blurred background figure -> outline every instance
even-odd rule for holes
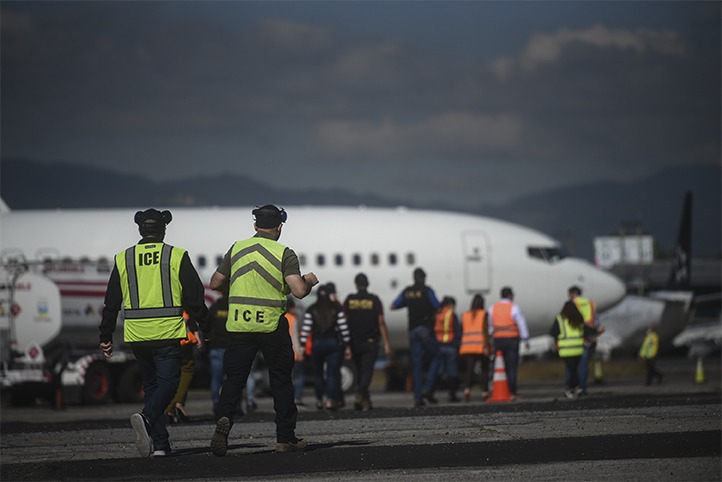
[[[326,284],[317,289],[317,300],[306,310],[300,337],[301,346],[305,344],[309,337],[313,336],[312,359],[314,374],[314,385],[317,409],[337,410],[338,406],[336,398],[340,389],[340,363],[343,358],[344,351],[350,356],[350,336],[344,313],[339,304],[331,299]]]
[[[462,314],[462,333],[459,351],[461,363],[465,370],[464,388],[463,397],[466,402],[470,402],[476,366],[480,363],[481,376],[479,382],[482,394],[482,399],[486,400],[489,396],[488,386],[489,382],[489,368],[490,362],[489,355],[491,351],[488,324],[488,317],[485,307],[485,301],[482,295],[478,294],[473,297],[470,308]]]
[[[187,329],[187,338],[180,341],[181,347],[181,374],[178,388],[174,397],[169,403],[165,411],[168,422],[172,424],[176,423],[189,421],[188,414],[185,407],[188,391],[194,375],[195,365],[195,350],[203,351],[203,337],[199,334],[197,323],[189,318],[188,314],[184,312],[183,316]]]
[[[591,336],[595,331],[584,323],[583,315],[579,311],[574,302],[568,300],[563,306],[552,326],[549,334],[555,341],[555,347],[559,356],[565,363],[565,383],[566,387],[565,396],[570,399],[574,399],[578,396],[579,382],[578,368],[584,351],[584,344],[585,336]]]
[[[645,364],[646,374],[645,385],[650,385],[655,377],[660,384],[664,378],[663,374],[656,369],[656,363],[659,347],[659,338],[653,325],[647,329],[646,335],[639,352],[639,358],[643,360]]]
[[[228,302],[227,293],[221,293],[221,297],[209,308],[209,317],[211,329],[209,335],[208,349],[211,371],[210,388],[214,414],[215,414],[219,399],[219,395],[224,375],[223,362],[225,352],[229,342],[228,333],[226,329],[226,324],[228,313]]]
[[[458,317],[455,312],[456,302],[453,297],[445,296],[441,302],[441,308],[437,313],[435,317],[435,325],[434,329],[436,338],[439,344],[440,360],[438,372],[438,376],[440,380],[445,380],[448,388],[448,402],[456,402],[460,401],[457,395],[459,381],[458,370],[458,352],[461,340],[461,328]]]

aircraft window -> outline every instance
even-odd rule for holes
[[[531,258],[539,259],[551,264],[555,263],[566,257],[566,255],[563,249],[559,247],[551,246],[553,247],[535,247],[531,246],[527,248],[528,254]]]
[[[352,257],[352,262],[354,266],[359,266],[361,263],[361,255],[359,254],[354,254]]]
[[[334,257],[334,262],[336,266],[342,266],[343,264],[343,255],[339,254],[336,254]]]
[[[319,254],[316,258],[316,264],[319,266],[324,266],[325,264],[325,257],[323,254]]]
[[[397,264],[397,255],[394,253],[390,253],[388,257],[388,260],[389,264],[393,266]]]
[[[202,255],[198,257],[198,265],[200,268],[204,268],[206,265],[206,257]]]
[[[412,253],[407,253],[406,258],[407,265],[411,266],[416,264],[415,255]]]
[[[302,266],[306,265],[306,258],[305,254],[301,254],[298,256],[299,260],[299,264]]]
[[[83,265],[89,265],[91,262],[89,258],[87,257],[81,257],[80,259],[80,263]]]
[[[222,262],[224,256],[218,255],[216,257],[216,266],[220,266]]]
[[[370,259],[371,265],[375,266],[379,264],[380,258],[378,254],[374,253],[372,253]]]

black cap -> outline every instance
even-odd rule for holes
[[[255,218],[256,227],[263,229],[269,229],[274,228],[286,221],[287,217],[285,210],[279,209],[276,205],[268,204],[263,206],[255,208],[252,213]]]
[[[172,218],[170,211],[166,210],[162,212],[152,208],[142,211],[136,212],[134,219],[135,223],[139,225],[153,226],[167,225],[171,222]]]
[[[424,279],[426,278],[426,274],[423,269],[419,267],[420,268],[416,268],[413,273],[413,277],[415,280]]]
[[[358,274],[357,274],[354,280],[356,285],[359,285],[368,286],[369,282],[367,277],[364,273],[360,273]]]

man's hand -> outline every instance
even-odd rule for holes
[[[104,343],[100,343],[100,347],[102,350],[105,357],[106,358],[111,358],[113,355],[113,346],[112,342],[102,342]]]

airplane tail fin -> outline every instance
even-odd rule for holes
[[[668,289],[677,289],[688,290],[690,287],[691,265],[691,241],[692,219],[692,192],[688,191],[685,196],[681,219],[678,234],[677,243],[675,249],[675,257],[668,282]]]

